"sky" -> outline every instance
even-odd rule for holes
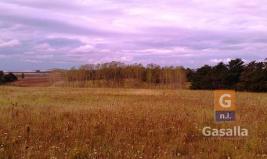
[[[68,68],[85,64],[91,64],[118,61],[131,64],[136,63],[148,64],[155,63],[164,66],[174,65],[195,68],[207,64],[213,65],[221,61],[226,62],[235,58],[240,58],[247,61],[267,59],[267,4],[265,0],[225,0],[221,1],[207,0],[69,0],[0,0],[0,70],[16,71],[57,68]]]

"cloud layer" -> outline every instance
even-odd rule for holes
[[[7,70],[23,70],[46,69],[55,67],[66,68],[83,64],[113,61],[119,61],[129,63],[155,63],[163,65],[183,65],[189,67],[196,67],[207,63],[212,64],[219,61],[226,61],[232,58],[242,58],[248,61],[267,58],[267,4],[262,0],[227,0],[215,2],[210,0],[145,0],[126,0],[122,1],[112,0],[74,0],[69,2],[61,0],[52,1],[36,0],[1,0],[0,5],[0,69]]]

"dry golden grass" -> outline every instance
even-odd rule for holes
[[[267,153],[267,94],[251,93],[238,93],[238,100],[240,119],[232,124],[215,124],[213,117],[213,95],[211,91],[188,91],[131,89],[107,89],[51,88],[34,88],[0,87],[0,158],[71,158],[75,159],[94,158],[102,159],[109,158],[113,159],[128,158],[142,158],[146,159],[155,158],[171,159],[176,158],[241,158],[263,158]],[[234,125],[239,125],[249,129],[249,137],[239,138],[219,138],[203,137],[201,131],[204,126],[219,127],[230,127]]]

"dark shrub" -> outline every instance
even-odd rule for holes
[[[17,77],[12,73],[8,73],[10,74],[4,75],[3,80],[3,82],[12,82],[17,80]]]

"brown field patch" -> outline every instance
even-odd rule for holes
[[[213,93],[209,91],[192,91],[129,89],[107,89],[55,88],[35,87],[37,88],[0,87],[0,158],[115,158],[205,158],[259,158],[267,154],[267,129],[266,125],[267,117],[266,111],[267,105],[267,95],[263,93],[237,93],[241,119],[231,124],[215,124],[213,117]],[[235,125],[240,125],[249,129],[249,137],[241,138],[209,138],[202,136],[201,130],[204,126],[221,127],[228,127]]]

